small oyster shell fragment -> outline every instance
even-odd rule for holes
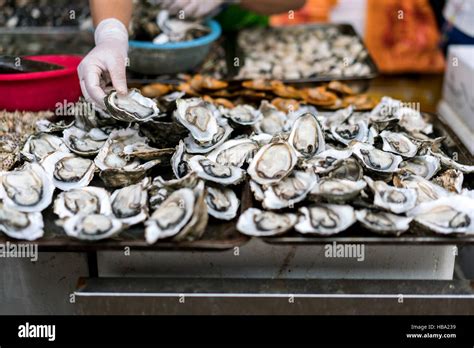
[[[22,212],[39,212],[45,209],[51,204],[53,193],[55,188],[50,177],[38,163],[27,163],[20,168],[14,171],[1,173],[0,197],[4,200],[5,205]]]
[[[49,133],[38,133],[30,136],[23,147],[21,154],[29,161],[40,161],[50,154],[59,151],[65,152],[69,152],[67,147],[61,138]]]
[[[413,143],[407,136],[401,133],[397,132],[392,132],[384,130],[380,133],[383,143],[383,150],[397,154],[409,158],[413,157],[417,154],[418,150],[418,146]]]
[[[415,189],[405,188],[397,188],[389,185],[382,181],[374,181],[368,177],[364,177],[365,180],[374,193],[374,205],[392,212],[396,214],[404,213],[414,208],[417,202],[417,192]]]
[[[63,133],[63,138],[64,142],[69,149],[73,152],[79,155],[84,156],[91,156],[97,154],[106,141],[109,136],[105,132],[98,128],[93,128],[87,132],[76,127],[72,127],[67,129]]]
[[[105,106],[112,117],[119,121],[132,122],[145,122],[160,116],[160,111],[157,106],[156,102],[152,99],[143,96],[138,89],[131,89],[128,94],[123,96],[119,94],[114,90],[109,93],[104,99]]]
[[[385,173],[392,173],[397,171],[399,164],[403,161],[402,157],[391,153],[380,150],[371,145],[363,143],[357,142],[352,144],[353,152],[369,170],[376,172]]]
[[[256,182],[262,185],[276,183],[289,174],[293,169],[297,161],[297,157],[292,147],[287,142],[281,141],[276,141],[262,147],[255,155],[248,168],[247,172]]]
[[[461,193],[464,179],[464,176],[462,171],[454,169],[448,169],[433,179],[432,181],[442,187],[449,191],[457,193]]]
[[[254,156],[259,147],[256,141],[248,138],[243,138],[241,139],[232,139],[225,142],[207,155],[208,159],[222,165],[229,165],[238,167],[242,167],[246,163],[250,162]]]
[[[233,185],[238,183],[242,181],[245,177],[245,171],[237,167],[231,166],[226,166],[218,164],[210,160],[203,156],[193,156],[188,162],[190,167],[192,171],[196,172],[199,177],[205,180],[213,182],[224,185]]]
[[[78,214],[87,215],[93,214],[110,215],[112,211],[109,193],[104,188],[89,186],[84,188],[74,189],[60,193],[54,201],[54,213],[59,216],[60,219],[68,218]]]
[[[339,179],[323,178],[320,182],[315,185],[311,192],[311,195],[321,196],[331,202],[343,202],[354,198],[367,186],[366,182],[362,180],[356,181],[347,180],[343,179]]]
[[[119,233],[123,227],[121,222],[113,217],[100,214],[90,214],[86,215],[82,214],[78,214],[66,219],[63,224],[63,228],[66,234],[71,237],[82,240],[95,241],[109,238]]]
[[[295,226],[296,231],[305,234],[328,235],[332,235],[343,231],[350,227],[356,220],[354,210],[351,206],[347,205],[319,204],[299,208],[299,217],[298,222]]]
[[[94,162],[90,159],[79,157],[72,153],[56,152],[46,157],[41,164],[51,178],[54,186],[61,190],[67,191],[71,189],[84,187],[88,186],[94,177],[95,167]]]
[[[145,221],[148,216],[148,194],[147,190],[150,183],[150,178],[145,178],[140,183],[124,187],[115,191],[110,198],[111,202],[112,210],[113,215],[125,225],[130,226]]]
[[[302,157],[309,158],[325,150],[325,145],[324,134],[316,117],[310,113],[306,113],[297,118],[293,125],[288,141],[295,151],[298,156]]]
[[[11,238],[31,241],[35,240],[43,236],[44,232],[44,224],[42,214],[38,212],[27,213],[18,211],[5,205],[3,202],[0,202],[0,231],[1,231]]]
[[[459,196],[441,198],[433,201],[421,204],[411,211],[409,213],[410,216],[414,217],[415,221],[420,224],[435,232],[443,234],[459,233],[474,234],[474,200],[468,197],[459,195]]]
[[[376,233],[384,235],[392,235],[392,234],[397,236],[408,230],[410,223],[413,219],[413,217],[407,217],[401,216],[386,212],[380,211],[374,211],[366,209],[356,211],[356,217],[359,222],[366,228]]]
[[[238,209],[240,204],[239,200],[233,190],[226,188],[214,186],[208,186],[206,189],[206,201],[209,215],[221,220],[231,220],[237,216]]]
[[[293,171],[290,175],[282,179],[282,180],[267,187],[263,190],[264,199],[262,204],[265,209],[279,209],[289,207],[304,200],[308,194],[312,189],[319,179],[317,177],[313,172]]]
[[[399,164],[399,169],[403,169],[415,175],[421,176],[425,179],[429,180],[437,173],[440,168],[440,161],[437,157],[430,155],[422,155],[420,156],[416,156],[404,161]]]
[[[185,127],[189,130],[192,137],[199,143],[211,143],[218,132],[219,128],[217,118],[220,113],[214,105],[204,101],[200,98],[191,98],[187,99],[180,99],[176,100],[177,109],[174,114],[176,119]]]
[[[297,223],[297,217],[295,214],[287,213],[277,213],[269,211],[263,211],[256,208],[249,208],[240,216],[237,225],[238,231],[245,235],[252,236],[264,237],[280,235],[290,230]]]

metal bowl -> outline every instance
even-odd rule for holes
[[[204,23],[211,29],[209,34],[194,40],[179,42],[173,42],[162,44],[156,44],[149,42],[130,40],[129,45],[130,70],[140,73],[157,75],[162,74],[171,74],[193,70],[196,67],[203,62],[210,50],[212,43],[220,37],[222,31],[219,23],[214,20],[209,20]]]

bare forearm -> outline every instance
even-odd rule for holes
[[[240,4],[242,8],[264,15],[269,15],[281,13],[286,12],[292,10],[297,10],[304,6],[306,0],[241,0]]]
[[[132,14],[133,7],[132,0],[90,0],[90,6],[94,24],[95,27],[103,20],[109,18],[115,18],[121,21],[127,28]]]

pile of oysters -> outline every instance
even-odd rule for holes
[[[474,171],[474,166],[460,164],[441,151],[443,138],[434,138],[431,124],[417,111],[407,107],[400,101],[385,97],[370,112],[355,111],[352,105],[334,112],[319,113],[314,105],[302,104],[297,110],[281,111],[266,100],[227,107],[176,91],[152,100],[133,88],[126,96],[110,91],[105,99],[106,109],[74,113],[74,119],[54,123],[42,122],[37,133],[30,136],[22,147],[20,165],[0,175],[0,230],[12,238],[34,240],[44,236],[43,211],[52,209],[57,218],[55,222],[69,237],[91,241],[114,237],[132,225],[143,224],[145,240],[150,244],[166,238],[179,242],[200,239],[205,231],[209,218],[226,221],[235,220],[240,233],[252,236],[275,236],[294,230],[302,234],[331,235],[344,231],[357,222],[365,229],[381,234],[399,235],[416,224],[428,231],[444,234],[474,234],[474,195],[463,181]],[[241,206],[239,195],[247,182],[254,196],[254,204],[238,217]]]

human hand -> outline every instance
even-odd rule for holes
[[[82,92],[86,100],[94,103],[101,108],[105,108],[104,101],[105,94],[104,89],[107,83],[111,81],[115,89],[121,94],[127,94],[126,71],[126,66],[128,46],[128,32],[123,23],[113,17],[100,22],[95,31],[95,39],[96,47],[92,49],[82,61],[78,67],[78,73]]]

